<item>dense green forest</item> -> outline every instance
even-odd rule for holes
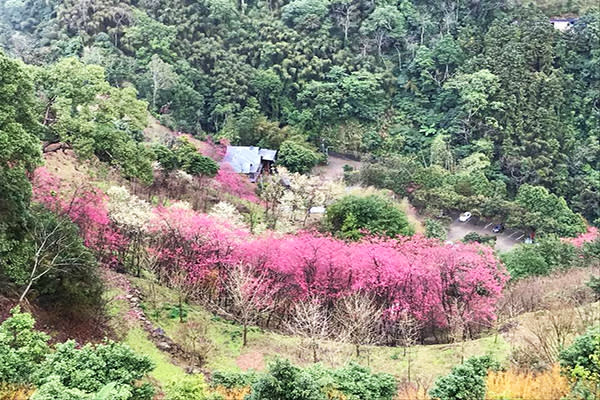
[[[405,400],[600,399],[600,47],[600,2],[594,0],[17,0],[0,0],[0,400]],[[230,144],[278,150],[276,159],[261,159],[257,175],[235,172]],[[569,27],[553,26],[556,17]]]
[[[433,215],[442,211],[472,209],[487,217],[507,217],[521,185],[542,186],[567,201],[571,209],[593,223],[600,217],[600,18],[594,2],[515,4],[501,0],[457,1],[358,1],[295,0],[290,2],[209,0],[196,2],[179,0],[101,1],[0,1],[0,43],[9,53],[33,65],[53,64],[55,74],[79,74],[80,83],[106,84],[94,64],[104,67],[106,82],[125,97],[136,95],[149,103],[150,109],[167,127],[203,136],[225,137],[235,144],[280,148],[303,153],[309,165],[319,160],[314,151],[330,151],[361,156],[369,164],[355,180],[411,195],[414,203]],[[553,28],[548,18],[558,15],[580,16],[566,33]],[[74,139],[73,134],[46,120],[46,139]],[[59,112],[54,93],[46,90],[48,118]],[[127,164],[127,175],[149,179],[148,169]],[[88,139],[73,143],[83,153],[94,151]],[[74,57],[90,67],[75,66],[76,60],[60,61],[65,57]],[[520,220],[517,224],[537,228],[537,222]],[[133,134],[139,121],[121,131]],[[42,87],[52,81],[41,76]],[[573,234],[555,227],[561,234]]]

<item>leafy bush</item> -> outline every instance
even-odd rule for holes
[[[414,232],[413,228],[409,223],[407,218],[403,211],[390,201],[375,195],[364,197],[352,196],[346,196],[329,206],[327,210],[327,223],[331,232],[345,238],[356,239],[362,236],[361,230],[366,230],[373,234],[378,234],[393,237],[399,235],[411,236]]]
[[[589,329],[586,333],[576,338],[572,345],[567,348],[560,353],[560,364],[564,371],[572,382],[572,398],[576,398],[588,400],[597,399],[600,394],[600,327],[595,327]]]
[[[76,388],[69,388],[64,385],[59,376],[53,375],[48,377],[43,385],[36,390],[31,400],[126,400],[131,399],[131,393],[128,387],[123,387],[117,388],[116,384],[112,382],[102,387],[98,392],[92,393],[88,393]]]
[[[556,234],[562,237],[573,237],[586,231],[586,227],[585,222],[581,216],[573,212],[568,206],[564,198],[556,196],[543,187],[526,184],[519,187],[518,193],[515,199],[515,203],[520,207],[510,214],[509,223],[514,226],[519,226],[528,229],[532,228],[539,234]]]
[[[231,373],[215,372],[210,385],[218,389],[224,388],[230,390],[252,386],[251,395],[246,399],[251,400],[310,400],[343,399],[366,400],[392,400],[397,392],[397,385],[394,377],[388,374],[373,374],[368,368],[352,363],[342,368],[335,370],[325,368],[319,364],[303,369],[293,365],[288,360],[278,359],[269,365],[268,372],[263,374],[247,373]]]
[[[33,318],[30,314],[20,312],[20,308],[17,307],[11,310],[11,316],[0,325],[0,382],[6,383],[19,384],[30,383],[32,374],[37,369],[39,365],[45,358],[49,350],[47,343],[50,337],[46,334],[35,330],[34,327],[35,322]]]
[[[333,371],[331,374],[333,378],[335,389],[339,391],[353,399],[360,400],[389,400],[393,399],[397,392],[397,384],[395,378],[388,374],[372,374],[368,368],[359,365],[355,363],[352,363],[340,369]]]
[[[169,172],[177,169],[181,169],[191,175],[200,175],[212,177],[216,175],[220,168],[214,160],[199,153],[197,149],[185,138],[180,138],[174,147],[170,148],[163,145],[154,145],[152,148],[153,153],[161,167],[164,171]]]
[[[252,385],[257,379],[257,375],[252,372],[241,373],[233,372],[227,372],[217,371],[212,375],[211,382],[211,386],[215,387],[217,386],[221,386],[228,389],[237,388],[248,386]]]
[[[294,141],[288,140],[282,143],[278,155],[278,162],[285,167],[292,173],[305,173],[309,171],[320,161],[320,157],[315,151],[303,144],[298,143]]]
[[[574,246],[551,235],[540,239],[534,244],[523,244],[516,247],[509,252],[501,254],[501,259],[505,264],[512,278],[517,279],[529,276],[538,276],[547,275],[553,271],[563,269],[567,269],[571,267],[576,259],[576,255]]]
[[[443,224],[433,219],[426,219],[424,224],[425,226],[425,236],[429,238],[434,238],[442,240],[446,240],[447,236],[446,230]]]
[[[468,359],[462,364],[454,367],[450,373],[437,379],[429,393],[433,399],[446,400],[483,400],[486,392],[485,379],[488,369],[498,369],[500,365],[488,356],[474,357]]]
[[[252,390],[251,395],[246,399],[251,400],[326,400],[325,394],[321,389],[317,381],[308,373],[293,365],[287,360],[278,359],[269,365],[269,369],[267,374],[260,377],[252,386]]]
[[[464,243],[468,243],[477,242],[477,243],[494,245],[496,241],[496,236],[492,235],[480,235],[479,233],[475,232],[470,232],[464,236],[462,240]]]
[[[74,341],[56,344],[52,349],[47,344],[49,336],[34,329],[34,321],[30,314],[21,313],[18,307],[11,311],[12,316],[0,324],[0,382],[8,384],[25,384],[34,385],[39,388],[31,399],[38,400],[151,400],[155,391],[149,384],[139,384],[140,380],[154,367],[148,357],[136,355],[128,346],[110,341],[103,344],[88,344],[78,349]]]
[[[104,386],[110,383],[114,383],[119,391],[123,388],[130,394],[123,399],[139,400],[152,399],[153,395],[153,389],[149,384],[137,385],[138,381],[153,369],[153,364],[147,357],[137,355],[126,345],[110,341],[102,344],[88,344],[78,349],[74,341],[68,341],[56,345],[53,352],[49,353],[43,362],[38,366],[34,375],[34,382],[41,386],[51,382],[60,382],[65,388],[80,390],[87,393],[94,393],[102,390]],[[58,379],[53,378],[55,375]]]
[[[206,386],[203,375],[199,374],[195,375],[188,375],[168,385],[165,390],[165,400],[204,400],[208,399],[206,392]]]

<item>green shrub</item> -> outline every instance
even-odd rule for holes
[[[352,399],[361,400],[392,400],[397,392],[397,385],[394,377],[388,374],[372,374],[369,368],[364,367],[355,363],[352,363],[342,368],[332,372],[335,385],[335,389]]]
[[[180,169],[192,175],[199,176],[199,175],[212,177],[217,173],[219,168],[216,162],[210,158],[200,154],[194,146],[185,138],[181,138],[172,149],[160,144],[152,146],[152,152],[163,170],[169,172],[178,169]]]
[[[101,344],[87,344],[79,349],[74,341],[69,341],[55,345],[54,351],[48,354],[43,362],[38,366],[34,376],[33,382],[40,386],[56,380],[55,375],[66,389],[76,389],[88,393],[94,393],[100,391],[106,384],[113,383],[121,392],[123,388],[129,392],[128,396],[123,398],[134,400],[152,399],[154,392],[149,384],[137,385],[138,381],[154,368],[153,363],[146,357],[135,354],[129,346],[111,341]]]
[[[319,155],[313,150],[305,145],[290,140],[286,140],[281,145],[278,155],[278,162],[285,167],[291,172],[305,173],[311,170],[320,160]]]
[[[485,379],[488,369],[498,369],[500,365],[487,355],[482,357],[473,357],[468,359],[462,364],[454,367],[450,373],[437,379],[429,394],[433,399],[440,400],[483,400],[486,392]]]
[[[519,187],[515,202],[518,207],[512,211],[509,220],[510,225],[517,226],[527,229],[532,227],[539,234],[556,234],[562,237],[574,237],[586,231],[586,225],[584,220],[579,214],[575,214],[569,207],[564,198],[557,196],[544,187],[525,184]]]
[[[140,384],[140,380],[154,367],[148,357],[136,355],[128,346],[110,341],[102,344],[88,344],[78,349],[74,340],[57,344],[52,348],[47,345],[49,336],[34,329],[34,320],[30,314],[20,312],[18,307],[10,311],[12,315],[0,325],[0,382],[11,385],[34,385],[38,388],[32,400],[148,400],[153,398],[154,390],[149,384]]]
[[[310,374],[293,365],[287,360],[278,359],[269,365],[268,373],[260,377],[252,386],[252,393],[246,400],[326,400],[325,394],[318,383]]]
[[[47,343],[50,338],[47,334],[34,330],[35,321],[30,314],[20,312],[20,308],[17,307],[11,310],[11,316],[0,325],[0,382],[15,384],[25,384],[31,382],[31,376],[38,366],[45,358],[49,350]]]
[[[509,252],[501,254],[501,259],[505,264],[513,280],[529,276],[540,276],[547,275],[556,270],[567,269],[573,266],[576,259],[576,254],[574,246],[561,240],[555,236],[549,236],[538,239],[536,244],[523,244],[516,247]]]
[[[475,232],[470,232],[464,236],[462,240],[465,243],[470,243],[475,242],[483,244],[488,244],[493,246],[495,244],[496,240],[496,236],[492,235],[480,235],[479,233]]]
[[[373,234],[378,234],[393,237],[399,235],[412,235],[414,231],[403,211],[398,208],[394,203],[381,197],[373,195],[365,197],[360,197],[351,195],[344,197],[328,207],[326,222],[328,229],[333,233],[341,237],[349,239],[357,239],[362,235],[361,231],[366,230]]]
[[[212,375],[211,382],[211,386],[215,387],[220,386],[230,389],[244,387],[252,385],[257,379],[257,375],[253,372],[240,373],[234,372],[225,372],[217,371]]]
[[[352,363],[342,368],[335,370],[328,369],[319,364],[303,369],[293,365],[287,360],[278,359],[269,365],[269,370],[265,374],[245,373],[229,373],[217,372],[212,376],[211,387],[222,387],[228,389],[233,389],[252,386],[251,394],[246,400],[321,400],[343,398],[357,400],[392,400],[397,392],[397,385],[394,377],[388,374],[373,374],[368,368]]]
[[[571,398],[575,398],[587,400],[597,399],[600,394],[600,327],[595,327],[590,329],[584,334],[575,339],[572,345],[567,348],[560,353],[559,360],[561,367],[572,383],[572,389]]]
[[[432,219],[426,219],[424,224],[425,226],[425,236],[429,238],[433,238],[442,240],[446,240],[447,236],[446,229],[443,224],[436,220]]]
[[[219,168],[215,161],[208,157],[201,155],[194,146],[185,139],[180,139],[175,149],[175,154],[177,158],[178,167],[189,174],[197,176],[201,175],[210,177],[215,176]]]
[[[188,375],[168,385],[165,390],[165,400],[205,400],[208,398],[206,392],[206,386],[203,375],[199,374],[195,375]]]

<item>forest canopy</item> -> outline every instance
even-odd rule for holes
[[[0,43],[8,53],[33,65],[52,65],[36,78],[52,123],[45,119],[46,135],[71,141],[81,154],[94,154],[121,167],[127,176],[151,180],[143,149],[127,138],[135,138],[145,123],[144,106],[171,128],[196,134],[227,137],[234,144],[282,148],[284,164],[294,171],[304,172],[321,159],[316,150],[326,150],[361,156],[371,154],[376,165],[391,156],[412,157],[421,169],[439,165],[438,182],[436,176],[406,177],[392,189],[399,194],[424,185],[433,190],[416,194],[416,201],[430,201],[429,210],[475,208],[483,214],[501,215],[502,201],[513,199],[522,184],[544,187],[567,202],[568,206],[592,223],[600,217],[600,60],[600,15],[591,2],[543,2],[515,4],[502,0],[469,2],[408,0],[378,2],[325,0],[262,1],[204,0],[192,3],[181,0],[126,1],[100,0],[92,5],[75,1],[1,0],[0,5]],[[578,15],[566,32],[553,28],[550,17]],[[104,116],[91,121],[84,105],[102,108]],[[459,198],[439,198],[451,186]],[[103,148],[102,141],[118,144]],[[93,135],[85,133],[94,124]]]

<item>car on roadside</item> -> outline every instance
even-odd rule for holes
[[[472,216],[471,212],[468,212],[468,211],[461,214],[460,213],[459,220],[461,222],[466,222],[470,220]]]
[[[495,233],[499,233],[503,232],[505,228],[504,223],[501,223],[496,225],[492,228],[492,232]]]

